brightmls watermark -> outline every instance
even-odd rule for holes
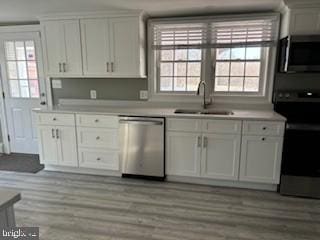
[[[39,227],[16,227],[12,228],[8,228],[0,229],[0,240],[39,240]]]

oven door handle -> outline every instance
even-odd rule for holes
[[[310,131],[320,131],[320,125],[306,124],[293,124],[287,123],[286,128],[286,130],[293,130]]]

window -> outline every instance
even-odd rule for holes
[[[151,82],[155,94],[187,95],[194,94],[200,81],[203,80],[212,88],[211,92],[219,95],[256,96],[262,96],[266,95],[265,90],[270,49],[275,49],[278,36],[279,15],[275,14],[259,15],[251,16],[240,16],[221,18],[216,18],[210,17],[204,18],[176,19],[155,19],[150,21],[149,27],[151,31],[149,42],[151,42],[151,58],[153,83]]]
[[[159,87],[160,91],[165,92],[183,92],[196,91],[198,85],[200,81],[201,75],[201,63],[202,59],[201,54],[201,49],[177,49],[173,50],[164,50],[160,51],[159,82]]]
[[[30,40],[25,41],[5,41],[5,50],[7,71],[8,81],[9,79],[10,93],[11,97],[16,98],[40,98],[39,89],[38,72],[36,58],[34,41]]]
[[[255,93],[259,92],[260,86],[260,79],[262,78],[261,69],[262,47],[241,47],[239,48],[220,48],[216,49],[214,66],[215,72],[214,76],[215,88],[215,92],[242,92]]]

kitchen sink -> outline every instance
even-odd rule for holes
[[[227,110],[210,110],[204,109],[206,110],[187,109],[176,109],[174,113],[179,114],[196,114],[213,115],[232,115],[235,114],[231,111]]]

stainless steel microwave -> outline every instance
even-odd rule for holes
[[[288,73],[293,72],[320,72],[320,35],[303,35],[299,36],[297,35],[295,36],[289,36],[280,40],[279,59],[278,58],[279,67],[279,71]]]

